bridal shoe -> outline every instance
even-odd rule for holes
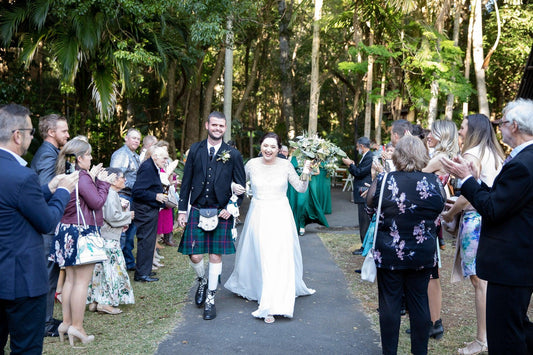
[[[86,336],[84,335],[77,329],[72,326],[71,325],[68,329],[68,335],[70,344],[73,348],[75,338],[79,339],[83,344],[86,344],[91,342],[95,340],[94,335],[90,335]]]
[[[275,319],[273,315],[268,315],[264,318],[264,322],[268,324],[271,324],[275,322]]]
[[[64,337],[66,333],[67,333],[70,326],[62,322],[58,327],[57,330],[59,335],[60,341],[61,342],[65,341],[64,340]]]

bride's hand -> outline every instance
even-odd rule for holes
[[[310,172],[311,162],[312,164],[311,160],[306,160],[303,167],[302,173],[309,174]]]

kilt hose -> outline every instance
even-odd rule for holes
[[[212,231],[205,231],[198,227],[199,219],[199,209],[191,206],[187,224],[183,233],[178,249],[178,251],[185,255],[208,254],[235,254],[235,246],[232,238],[233,216],[227,219],[219,218],[217,227]]]

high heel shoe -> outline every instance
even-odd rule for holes
[[[62,304],[62,293],[60,292],[55,292],[55,297],[54,295],[55,301],[55,303],[59,303]]]
[[[63,323],[59,324],[57,331],[58,329],[58,331],[60,342],[62,342],[64,341],[64,337],[68,330],[70,326],[69,325],[62,322]]]
[[[71,325],[68,329],[68,335],[70,344],[73,348],[75,338],[77,338],[84,344],[90,343],[91,342],[95,340],[94,335],[90,335],[86,336],[84,335],[77,329],[72,326]]]

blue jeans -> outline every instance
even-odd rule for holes
[[[121,234],[120,243],[124,257],[127,269],[135,269],[136,265],[135,264],[135,259],[132,251],[134,248],[134,242],[136,231],[136,227],[132,220],[127,230]],[[120,194],[120,197],[127,199],[130,203],[130,208],[132,208],[132,197],[127,195]]]

